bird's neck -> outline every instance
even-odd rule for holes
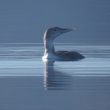
[[[44,44],[45,54],[44,52],[45,56],[47,54],[54,54],[54,52],[55,54],[54,43],[52,39],[50,40],[51,39],[46,40],[48,39],[44,39]]]

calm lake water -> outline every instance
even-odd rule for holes
[[[110,110],[110,46],[84,46],[77,46],[70,44],[56,44],[56,50],[74,50],[79,52],[83,54],[86,58],[82,60],[78,61],[53,62],[47,63],[42,62],[41,57],[43,54],[43,44],[0,44],[0,110]]]

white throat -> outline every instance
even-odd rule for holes
[[[55,58],[55,51],[54,44],[53,40],[55,39],[46,39],[46,37],[44,37],[44,56],[42,57],[43,61],[45,59],[51,59]]]
[[[53,40],[44,40],[44,45],[45,53],[44,54],[50,53],[48,54],[54,54],[55,53],[54,44]]]

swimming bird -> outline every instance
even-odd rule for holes
[[[44,56],[42,58],[43,61],[76,61],[84,58],[84,56],[79,53],[75,51],[55,51],[54,44],[54,39],[61,35],[61,34],[66,33],[72,31],[72,29],[61,28],[57,27],[54,27],[50,28],[47,30],[46,31],[44,34],[44,39],[43,37],[44,43]]]

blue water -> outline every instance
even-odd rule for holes
[[[56,50],[74,50],[79,52],[83,54],[86,58],[82,60],[78,61],[60,62],[51,62],[48,64],[42,62],[41,58],[43,54],[43,44],[0,44],[0,110],[57,110],[74,110],[72,109],[79,110],[110,110],[110,46],[94,46],[86,45],[78,46],[71,44],[56,44]]]

